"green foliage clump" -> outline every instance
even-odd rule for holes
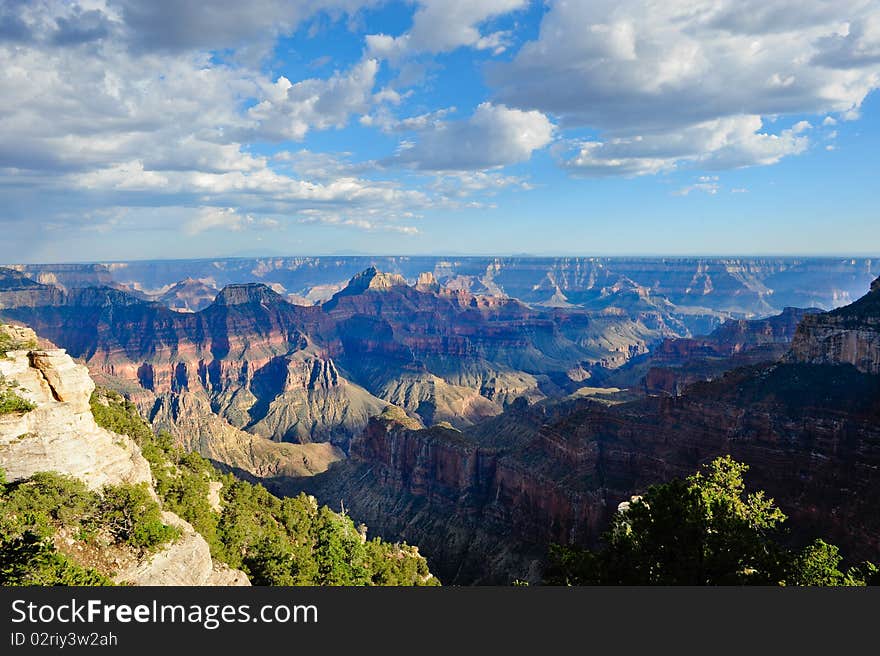
[[[35,404],[19,396],[11,389],[0,387],[0,416],[15,413],[26,413],[36,408]]]
[[[217,525],[215,548],[218,557],[225,562],[248,573],[253,583],[260,585],[408,585],[437,585],[438,581],[430,575],[426,562],[412,546],[390,544],[377,538],[367,540],[364,526],[359,531],[349,517],[334,512],[325,506],[319,507],[314,498],[301,494],[296,497],[277,498],[261,486],[238,480],[228,475],[224,477],[223,510]]]
[[[263,487],[219,473],[212,464],[197,453],[186,453],[174,446],[173,440],[166,432],[155,435],[130,402],[112,392],[97,390],[92,398],[93,413],[100,426],[131,436],[138,443],[144,456],[150,464],[156,488],[164,507],[191,523],[209,544],[214,558],[246,572],[253,584],[261,585],[439,585],[430,573],[426,562],[415,547],[387,543],[377,538],[366,540],[366,527],[356,528],[350,518],[319,506],[313,497],[303,495],[281,498],[274,496]],[[209,495],[211,484],[222,483],[220,512],[210,506]]]
[[[159,506],[150,496],[145,486],[122,485],[104,487],[100,493],[91,491],[79,480],[50,472],[38,472],[28,479],[8,484],[0,474],[0,585],[110,585],[110,579],[95,569],[80,566],[55,548],[53,538],[61,529],[98,549],[108,543],[125,545],[142,553],[148,552],[178,536],[177,529],[162,524]]]
[[[109,530],[118,542],[124,542],[143,551],[149,551],[160,545],[171,541],[179,537],[180,532],[177,528],[163,524],[159,506],[149,493],[146,484],[105,486],[100,501],[99,511],[101,525]]]
[[[36,340],[22,340],[16,336],[2,324],[0,324],[0,358],[5,358],[9,350],[32,349],[37,347]]]
[[[133,403],[118,393],[105,389],[94,391],[90,399],[91,410],[97,424],[106,429],[121,434],[128,435],[138,443],[150,441],[153,437],[153,433],[150,427],[139,415]]]
[[[50,538],[42,538],[32,531],[27,531],[17,536],[0,535],[0,585],[9,586],[100,586],[113,585],[111,580],[93,568],[85,568],[74,563],[66,556],[57,552]]]
[[[780,526],[787,516],[762,492],[746,493],[743,476],[749,467],[727,456],[716,460],[685,480],[678,479],[651,487],[642,497],[636,497],[616,514],[604,537],[605,547],[598,552],[553,544],[546,576],[548,583],[570,585],[865,585],[876,577],[877,568],[870,563],[844,572],[838,569],[842,560],[837,547],[818,540],[795,554],[779,543]]]

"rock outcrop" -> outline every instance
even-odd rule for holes
[[[168,289],[159,294],[154,295],[154,299],[174,310],[192,312],[201,311],[210,305],[214,300],[219,290],[211,285],[206,281],[187,278],[172,286]]]
[[[0,465],[9,481],[26,479],[38,472],[51,471],[81,479],[91,489],[100,489],[105,485],[146,484],[156,499],[150,466],[132,439],[97,426],[91,412],[89,400],[95,386],[85,366],[74,362],[63,349],[45,350],[10,350],[0,360],[0,385],[13,389],[16,395],[32,404],[34,409],[0,416]],[[120,583],[139,585],[250,585],[245,574],[213,562],[208,544],[189,524],[173,513],[163,512],[163,522],[181,529],[181,537],[155,554],[118,573],[115,580]],[[30,336],[17,328],[17,337]]]
[[[165,524],[178,528],[181,532],[181,537],[165,549],[119,572],[114,579],[116,583],[123,585],[152,586],[246,586],[251,584],[244,573],[212,560],[208,544],[189,524],[173,513],[163,511],[162,519]]]
[[[153,425],[156,429],[169,431],[185,450],[197,452],[223,468],[250,479],[309,476],[325,471],[329,465],[345,457],[342,450],[328,442],[300,444],[272,441],[238,429],[213,412],[209,402],[200,394],[183,392],[175,395],[164,395],[151,401],[143,399],[140,405],[149,407]]]
[[[0,373],[5,385],[14,384],[16,394],[36,405],[35,409],[23,414],[13,414],[0,417],[0,464],[11,481],[26,478],[39,471],[55,471],[81,479],[93,490],[107,484],[152,482],[148,463],[130,438],[112,433],[97,426],[89,408],[89,398],[95,387],[85,366],[76,364],[62,349],[31,351],[9,351],[6,358],[0,358]]]
[[[635,387],[650,395],[678,395],[691,383],[718,378],[726,371],[739,367],[778,360],[788,352],[799,325],[805,316],[821,313],[815,309],[786,308],[781,314],[756,320],[733,319],[726,321],[708,335],[664,340],[648,354],[634,358],[621,368],[604,376],[602,382],[611,387]]]
[[[850,364],[865,373],[880,374],[880,277],[872,283],[869,294],[850,305],[828,313],[807,317],[800,325],[792,343],[790,361],[818,364]]]

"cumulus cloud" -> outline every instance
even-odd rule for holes
[[[672,131],[660,131],[643,135],[611,138],[606,140],[575,141],[557,148],[557,155],[562,165],[573,174],[587,176],[635,176],[665,172],[685,164],[710,170],[774,164],[786,156],[802,153],[809,146],[809,138],[804,134],[808,129],[806,122],[800,122],[778,134],[764,132],[762,119],[758,116],[735,116],[706,122]]]
[[[524,177],[507,175],[494,171],[469,171],[467,172],[452,172],[439,175],[433,183],[432,188],[442,192],[443,197],[450,199],[463,199],[470,198],[477,194],[481,196],[492,196],[506,189],[532,190],[533,186]]]
[[[412,28],[402,35],[395,37],[384,34],[373,34],[366,37],[367,51],[376,57],[396,61],[405,56],[420,53],[439,53],[452,51],[460,47],[469,47],[499,54],[508,48],[510,35],[506,31],[483,32],[480,26],[491,19],[526,7],[529,0],[418,0],[418,8],[414,14]]]
[[[282,75],[270,79],[249,66],[220,64],[208,53],[198,51],[166,52],[161,47],[145,53],[126,46],[124,30],[117,23],[126,13],[98,0],[80,5],[51,1],[3,5],[25,26],[16,42],[0,42],[0,97],[8,98],[0,125],[0,181],[4,186],[4,206],[0,221],[21,221],[33,218],[35,193],[41,198],[40,223],[91,227],[95,207],[122,208],[151,207],[154,212],[127,213],[128,220],[159,221],[161,207],[179,207],[182,220],[165,222],[163,229],[182,229],[189,234],[265,225],[266,217],[294,216],[303,211],[393,215],[420,210],[442,202],[440,190],[409,188],[402,182],[375,178],[383,173],[370,163],[352,163],[347,156],[301,151],[279,153],[277,157],[251,154],[247,143],[254,139],[297,139],[312,131],[336,128],[373,108],[377,62],[369,58],[326,77],[292,81]],[[110,28],[103,30],[90,12],[102,7]],[[63,46],[50,42],[60,29],[66,35]],[[189,207],[208,208],[193,217]],[[263,217],[249,223],[247,217]]]
[[[367,213],[367,216],[351,216],[316,210],[304,210],[300,215],[298,222],[305,225],[314,224],[349,227],[370,232],[378,231],[399,233],[405,235],[415,235],[419,233],[417,226],[396,223],[377,217],[377,212]],[[407,218],[413,218],[410,214]]]
[[[353,113],[366,113],[370,108],[373,100],[372,93],[378,68],[378,60],[366,59],[353,67],[345,73],[336,72],[328,79],[309,79],[294,83],[282,76],[264,90],[265,99],[250,109],[248,115],[258,124],[257,133],[264,138],[279,140],[301,140],[309,130],[344,126]]]
[[[817,51],[811,60],[814,64],[837,69],[860,69],[880,65],[880,13],[875,6],[874,12],[846,24],[845,30],[822,38],[817,41]]]
[[[764,130],[761,116],[839,113],[842,117],[857,109],[869,92],[880,85],[876,0],[783,0],[771,3],[755,0],[671,0],[660,3],[643,0],[595,0],[587,3],[552,0],[536,39],[525,44],[510,62],[492,64],[487,75],[499,101],[519,108],[536,110],[558,118],[562,128],[587,127],[599,131],[599,138],[579,144],[576,155],[562,158],[566,166],[583,174],[638,174],[662,171],[686,162],[722,167],[773,163],[787,155],[802,152],[807,147],[806,125],[773,135]]]
[[[380,0],[251,0],[244,2],[237,0],[213,0],[209,3],[198,0],[109,0],[110,7],[119,13],[127,28],[127,36],[133,48],[142,51],[178,52],[197,49],[232,49],[246,47],[266,48],[278,35],[290,33],[304,21],[320,13],[335,15],[352,14],[363,8],[380,4]]]
[[[195,217],[186,224],[186,229],[189,234],[198,234],[207,230],[216,229],[223,229],[237,232],[243,230],[246,224],[254,220],[250,215],[243,216],[234,208],[203,207],[199,209]]]
[[[523,111],[489,103],[481,103],[470,117],[463,120],[432,123],[428,128],[418,131],[415,141],[405,141],[395,156],[387,162],[419,169],[442,171],[487,169],[527,161],[534,151],[547,146],[553,138],[554,126],[545,115],[537,111]]]
[[[306,179],[324,181],[333,179],[357,177],[371,171],[374,167],[374,163],[370,161],[364,162],[351,162],[351,153],[335,153],[317,152],[306,149],[301,149],[297,151],[281,151],[273,155],[272,159],[284,166],[288,167],[299,176]]]
[[[402,118],[396,117],[384,107],[380,107],[374,114],[362,116],[360,120],[361,125],[377,127],[386,133],[416,131],[441,127],[448,116],[458,110],[454,107],[443,108],[414,116]]]

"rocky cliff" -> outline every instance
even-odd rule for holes
[[[31,404],[32,409],[0,415],[0,465],[9,481],[26,479],[38,472],[51,471],[81,479],[90,489],[99,489],[106,485],[146,483],[155,498],[150,467],[132,438],[105,430],[96,424],[91,412],[89,400],[95,386],[84,365],[76,364],[63,349],[40,350],[10,349],[0,359],[0,384]],[[212,560],[207,542],[187,522],[167,511],[163,516],[164,522],[180,529],[180,538],[150,557],[133,562],[117,574],[116,582],[140,585],[213,585],[248,584],[247,577]],[[0,325],[0,331],[13,337],[14,341],[36,342],[36,336],[29,330]]]
[[[304,487],[321,499],[342,498],[354,517],[368,521],[382,536],[419,542],[422,552],[431,554],[433,568],[448,582],[470,584],[508,584],[515,579],[538,581],[549,542],[590,542],[605,517],[605,491],[570,485],[590,468],[554,441],[557,437],[541,428],[557,411],[519,401],[497,418],[461,432],[446,425],[422,430],[406,422],[406,417],[391,410],[371,420],[365,431],[352,442],[351,458],[310,479],[295,481],[275,480],[275,488],[288,492]],[[595,467],[594,449],[579,455]],[[559,467],[571,467],[563,475]]]
[[[690,383],[719,377],[726,371],[743,366],[778,360],[788,352],[799,325],[805,316],[820,313],[815,309],[786,308],[781,314],[754,320],[730,319],[707,335],[688,338],[673,338],[664,340],[648,354],[634,358],[623,367],[604,376],[603,383],[615,387],[636,387],[648,394],[679,395]]]
[[[880,374],[880,277],[872,283],[869,294],[850,305],[825,314],[808,317],[801,323],[793,340],[790,361],[819,364],[850,364],[865,373]]]
[[[194,312],[202,310],[209,306],[214,300],[219,290],[204,280],[197,280],[188,278],[177,283],[166,290],[153,295],[154,299],[174,310]]]

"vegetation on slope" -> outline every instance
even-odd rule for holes
[[[0,469],[0,585],[110,585],[114,563],[99,556],[113,553],[116,559],[144,556],[178,537],[180,531],[162,523],[159,506],[150,495],[145,485],[106,486],[99,492],[90,491],[80,480],[50,472],[38,473],[25,480],[7,484]],[[84,560],[92,560],[92,566],[82,566]]]
[[[0,416],[8,414],[21,413],[26,413],[36,408],[35,404],[19,396],[15,391],[16,383],[6,381],[2,374],[0,374]]]
[[[19,413],[25,413],[35,409],[35,405],[29,401],[20,397],[11,389],[0,387],[0,416],[8,414]]]
[[[25,336],[23,332],[5,324],[0,324],[0,357],[5,358],[8,351],[22,349],[32,349],[37,347],[36,340]]]
[[[546,577],[548,583],[561,585],[779,585],[820,586],[860,586],[880,583],[880,569],[868,562],[844,571],[839,568],[843,559],[837,547],[818,539],[798,553],[780,545],[781,525],[787,517],[762,491],[746,494],[743,476],[749,467],[727,456],[716,460],[685,480],[679,479],[651,487],[642,497],[636,497],[617,512],[604,538],[604,549],[593,551],[558,545],[552,547]]]
[[[415,547],[387,543],[377,538],[366,540],[366,526],[356,527],[350,518],[319,506],[313,497],[302,494],[296,497],[277,498],[264,488],[217,472],[208,460],[195,453],[185,453],[174,446],[168,434],[155,435],[131,402],[109,390],[97,390],[92,398],[92,410],[98,424],[112,431],[129,435],[138,443],[153,472],[156,489],[166,509],[174,512],[193,525],[209,544],[214,558],[246,572],[255,585],[437,585],[438,581],[429,573],[427,563]],[[221,483],[219,507],[211,502],[211,492]]]

